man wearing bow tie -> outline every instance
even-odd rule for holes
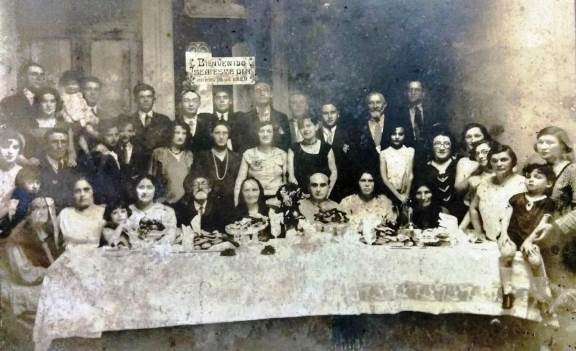
[[[144,148],[145,153],[150,154],[157,147],[161,146],[171,139],[171,120],[166,116],[153,111],[155,100],[155,91],[153,87],[147,84],[138,83],[133,90],[133,93],[137,107],[137,111],[133,114],[127,117],[134,127],[135,134],[134,141]]]

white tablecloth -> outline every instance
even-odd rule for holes
[[[240,249],[234,257],[222,257],[217,253],[188,253],[167,255],[134,253],[120,255],[100,250],[65,254],[51,268],[44,282],[34,330],[34,339],[38,349],[46,349],[53,339],[72,337],[100,337],[103,331],[134,329],[291,317],[327,315],[387,314],[403,311],[418,311],[436,314],[447,313],[465,313],[491,315],[509,315],[538,321],[540,316],[536,309],[528,304],[529,273],[520,256],[516,258],[514,280],[517,296],[514,309],[506,312],[501,309],[500,283],[497,247],[492,243],[470,246],[398,249],[358,244],[330,243],[283,246],[282,240],[278,240],[276,255],[264,256],[259,254],[259,249]]]

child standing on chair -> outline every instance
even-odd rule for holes
[[[541,308],[545,308],[550,302],[551,294],[538,245],[534,243],[535,236],[533,232],[540,223],[549,219],[555,210],[555,203],[548,195],[552,188],[555,180],[555,174],[551,166],[540,164],[529,164],[524,169],[527,191],[513,196],[509,199],[509,204],[503,217],[501,234],[498,243],[501,254],[500,268],[503,293],[503,309],[512,309],[515,298],[512,283],[512,264],[516,251],[520,250],[532,270],[533,276],[532,291]]]

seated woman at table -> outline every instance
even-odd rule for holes
[[[272,198],[276,195],[278,188],[286,182],[287,168],[287,155],[285,151],[279,148],[274,146],[274,127],[271,121],[265,121],[257,124],[257,128],[259,141],[259,145],[244,152],[235,185],[235,204],[238,204],[241,183],[249,176],[258,179],[263,187],[265,196],[267,200]]]
[[[288,151],[288,165],[289,181],[298,185],[303,189],[308,189],[308,180],[311,174],[318,172],[328,175],[330,179],[330,184],[329,195],[333,186],[336,183],[338,175],[333,151],[330,144],[324,142],[317,138],[317,134],[319,126],[318,121],[308,116],[305,116],[297,121],[298,128],[303,139],[302,142],[294,144]]]
[[[28,216],[14,228],[5,245],[5,253],[10,269],[10,276],[6,282],[12,298],[10,302],[13,314],[33,319],[40,293],[42,282],[48,268],[60,254],[60,245],[55,234],[57,227],[54,212],[54,203],[52,199],[43,197],[37,197],[31,203]]]
[[[513,173],[513,169],[517,163],[517,158],[515,153],[509,146],[497,144],[490,152],[488,156],[490,167],[494,173],[491,177],[487,178],[480,182],[476,191],[476,194],[470,206],[470,216],[474,229],[474,233],[477,239],[487,239],[495,242],[501,235],[501,220],[510,199],[515,194],[526,192],[525,177]]]
[[[234,221],[239,221],[248,218],[265,219],[269,218],[270,213],[270,209],[266,202],[263,187],[257,179],[252,177],[248,177],[243,182],[241,186],[241,191],[239,203],[234,212]],[[269,224],[266,231],[260,233],[269,235]]]
[[[349,196],[343,199],[340,203],[340,208],[349,215],[351,221],[359,223],[364,217],[376,215],[382,218],[383,222],[393,225],[396,223],[397,217],[391,200],[379,192],[381,186],[376,186],[376,180],[371,172],[367,170],[361,173],[358,182],[358,193]]]
[[[432,185],[425,180],[419,179],[413,185],[411,194],[412,212],[410,218],[403,214],[402,219],[403,224],[411,224],[418,229],[438,228],[440,213],[449,213],[449,211],[443,206],[441,201],[439,201],[438,196],[434,191]]]
[[[176,228],[177,222],[175,213],[172,208],[162,204],[156,200],[162,195],[162,190],[160,184],[155,177],[148,175],[138,175],[133,182],[132,187],[134,202],[129,207],[132,212],[127,222],[127,228],[132,236],[131,239],[137,237],[143,240],[152,240],[173,243],[176,237]]]
[[[86,177],[80,176],[73,183],[73,192],[74,206],[65,208],[59,213],[58,219],[60,230],[62,234],[66,250],[82,248],[98,248],[102,232],[105,222],[103,219],[104,207],[94,203],[94,192],[91,184]]]

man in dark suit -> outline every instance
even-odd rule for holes
[[[111,117],[111,113],[105,110],[100,104],[100,100],[102,87],[102,83],[99,78],[92,76],[86,76],[81,81],[81,88],[83,96],[87,104],[91,109],[95,116],[96,116],[101,120],[108,119]]]
[[[354,155],[352,158],[355,162],[355,169],[369,169],[373,175],[379,174],[379,154],[388,144],[387,136],[389,127],[387,121],[388,118],[385,113],[387,103],[383,94],[378,92],[373,92],[368,95],[366,100],[369,114],[367,117],[361,117],[357,119],[354,135],[354,145],[353,149]]]
[[[353,164],[350,156],[351,141],[346,128],[342,125],[339,111],[334,103],[328,102],[322,106],[321,110],[322,124],[318,131],[318,138],[326,143],[331,144],[335,158],[338,174],[338,178],[331,193],[330,198],[335,201],[340,202],[342,198],[352,193],[356,187],[353,180],[349,176],[355,172],[352,170]]]
[[[289,105],[290,113],[289,122],[291,139],[291,143],[293,144],[301,142],[303,139],[298,127],[298,121],[304,117],[309,115],[309,107],[308,100],[307,96],[299,92],[295,92],[290,96],[289,101]]]
[[[71,167],[68,157],[69,143],[70,142],[67,130],[55,128],[46,132],[45,139],[45,145],[44,155],[41,156],[39,165],[42,193],[54,199],[57,210],[61,209],[72,204],[72,179],[76,171],[75,167]]]
[[[26,126],[32,125],[36,114],[36,110],[34,106],[34,101],[37,91],[43,87],[45,83],[45,72],[43,67],[36,63],[30,63],[21,67],[19,74],[19,83],[22,88],[15,94],[4,98],[0,103],[0,125],[11,127],[19,131],[25,131]]]
[[[240,136],[236,129],[237,129],[241,121],[240,120],[242,117],[240,113],[232,111],[232,100],[230,92],[222,88],[216,88],[214,95],[214,114],[215,118],[214,121],[225,122],[231,131],[228,138],[228,148],[231,150],[238,150]]]
[[[287,150],[290,146],[290,129],[287,116],[285,114],[274,109],[272,103],[272,89],[269,84],[262,82],[257,82],[254,87],[254,109],[244,114],[241,131],[242,135],[242,144],[239,151],[243,151],[256,146],[259,144],[257,129],[258,122],[271,120],[274,128],[274,135],[275,145],[283,150]]]
[[[195,232],[199,232],[199,229],[210,232],[217,230],[223,232],[225,225],[229,222],[227,219],[227,214],[220,210],[219,204],[215,201],[211,195],[212,191],[212,185],[210,181],[206,176],[189,174],[184,181],[185,194],[182,199],[173,205],[176,214],[178,227],[183,225],[190,226]]]
[[[436,128],[445,127],[445,116],[437,107],[425,102],[426,93],[422,82],[417,80],[407,82],[406,91],[407,103],[399,109],[396,115],[398,122],[406,128],[406,145],[415,147],[417,152],[426,144]]]
[[[143,147],[145,153],[150,155],[155,148],[166,145],[164,144],[171,140],[171,120],[165,115],[154,112],[153,108],[155,101],[155,91],[153,87],[147,84],[140,83],[135,86],[133,92],[138,110],[133,114],[126,118],[133,123],[135,132],[134,141]]]
[[[208,150],[212,147],[211,131],[212,127],[216,121],[217,117],[208,113],[198,113],[198,110],[201,104],[201,97],[198,92],[190,89],[184,89],[180,95],[180,113],[176,119],[180,122],[188,126],[189,131],[189,135],[187,143],[187,148],[194,152]]]
[[[119,135],[118,147],[116,151],[120,165],[121,172],[124,180],[126,183],[135,176],[145,173],[148,171],[149,160],[142,146],[134,140],[136,134],[133,121],[120,118],[118,123]]]

